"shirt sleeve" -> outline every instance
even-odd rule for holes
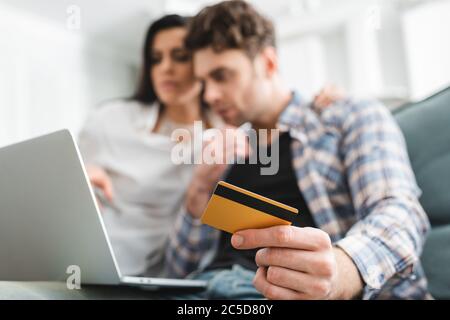
[[[177,218],[174,228],[169,238],[169,244],[166,253],[166,260],[168,272],[170,277],[182,278],[187,276],[190,273],[199,269],[202,263],[213,254],[219,241],[220,233],[219,231],[207,225],[202,224],[200,220],[192,218],[188,212],[182,212]]]
[[[395,275],[406,277],[413,277],[413,268],[419,257],[430,225],[427,217],[418,200],[420,192],[410,165],[403,136],[391,114],[386,108],[378,103],[370,102],[352,107],[343,126],[343,157],[349,186],[358,221],[349,231],[344,238],[335,244],[341,248],[351,257],[365,283],[363,298],[368,299],[374,297],[388,280]]]

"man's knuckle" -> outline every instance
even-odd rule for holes
[[[260,278],[259,274],[256,274],[252,281],[254,287],[258,289],[260,285]]]
[[[258,268],[256,274],[253,279],[253,283],[257,289],[261,291],[264,289],[266,282],[266,276],[264,272],[263,273],[263,268]]]
[[[257,243],[255,235],[253,232],[244,232],[244,245],[251,246],[253,246]],[[260,253],[263,255],[264,257],[264,253]]]
[[[279,282],[280,278],[280,273],[278,269],[279,268],[273,267],[269,267],[267,271],[267,280],[272,283],[274,284]]]
[[[333,263],[329,262],[327,263],[325,263],[322,270],[322,274],[326,277],[332,277],[334,273],[334,267]]]
[[[328,257],[327,257],[320,259],[317,263],[317,269],[321,275],[328,277],[330,277],[333,275],[334,271],[334,264],[332,259]]]
[[[318,280],[314,282],[313,286],[313,290],[316,296],[321,297],[327,297],[331,289],[331,286],[329,282],[324,280]]]
[[[289,244],[292,238],[292,231],[290,227],[280,227],[276,229],[275,236],[276,239],[279,244]]]
[[[321,250],[325,250],[331,248],[332,244],[331,245],[331,240],[329,236],[329,235],[322,231],[320,231],[319,235],[316,240],[316,245],[317,249]]]
[[[265,255],[266,259],[270,264],[274,264],[275,262],[279,260],[279,256],[280,256],[279,252],[280,251],[275,248],[267,248],[265,251]]]
[[[278,297],[276,288],[273,286],[269,285],[265,288],[264,292],[264,296],[270,300],[276,300]]]

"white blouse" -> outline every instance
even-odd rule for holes
[[[85,163],[97,165],[105,169],[112,181],[114,194],[113,205],[102,200],[102,212],[107,232],[121,271],[125,275],[137,275],[146,274],[154,276],[164,276],[164,251],[176,216],[181,210],[185,192],[192,175],[193,165],[184,164],[176,165],[171,160],[171,151],[174,144],[170,137],[152,132],[157,120],[159,111],[158,105],[146,106],[136,102],[120,100],[107,104],[92,112],[79,136],[79,145]]]

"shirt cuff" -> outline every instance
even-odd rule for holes
[[[379,292],[386,282],[393,276],[398,273],[402,277],[406,277],[413,273],[413,265],[417,260],[414,254],[397,261],[395,254],[385,245],[378,239],[367,236],[363,234],[354,234],[345,237],[334,244],[339,247],[349,255],[355,264],[365,284],[362,297],[364,299],[371,299],[375,294]]]

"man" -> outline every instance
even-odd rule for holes
[[[259,165],[234,165],[226,170],[224,165],[202,165],[198,167],[187,193],[186,212],[180,216],[170,241],[167,257],[172,273],[181,277],[196,271],[191,277],[211,280],[206,298],[255,298],[260,294],[271,299],[427,298],[426,282],[420,265],[419,256],[430,224],[418,201],[419,191],[410,165],[401,133],[387,109],[375,102],[357,102],[344,100],[319,113],[283,84],[278,72],[278,63],[273,25],[244,1],[226,1],[204,9],[193,19],[185,43],[193,52],[195,74],[205,84],[204,99],[228,124],[236,126],[249,122],[255,130],[280,129],[278,142],[279,151],[279,171],[275,175],[265,176],[258,174]],[[301,213],[296,225],[239,231],[231,237],[200,223],[199,219],[216,184],[221,179],[298,208]]]

